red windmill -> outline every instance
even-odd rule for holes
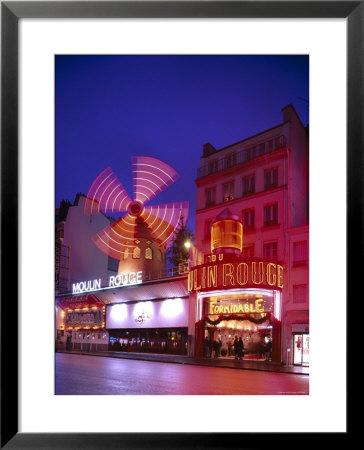
[[[85,203],[84,212],[87,215],[97,214],[124,213],[124,215],[92,237],[93,242],[102,252],[115,259],[121,260],[133,251],[136,246],[136,241],[142,237],[150,237],[158,245],[160,249],[165,250],[171,243],[171,238],[182,216],[187,219],[189,206],[187,201],[147,206],[148,202],[176,181],[179,177],[176,171],[167,164],[155,158],[143,156],[132,157],[133,187],[133,201],[129,196],[116,175],[110,167],[101,172],[94,181],[89,189]]]

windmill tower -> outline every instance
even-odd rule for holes
[[[143,270],[148,273],[157,273],[165,270],[165,250],[171,245],[171,238],[182,216],[188,218],[188,202],[178,202],[156,205],[145,205],[152,199],[176,181],[179,177],[176,171],[167,164],[155,158],[143,156],[132,157],[133,187],[133,200],[128,194],[111,168],[107,168],[99,174],[92,184],[87,195],[84,210],[85,215],[119,213],[123,214],[109,226],[101,230],[92,237],[93,242],[102,252],[119,261],[118,274],[126,272]]]

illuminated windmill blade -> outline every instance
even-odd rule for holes
[[[137,238],[137,217],[128,214],[127,216],[120,218],[110,225],[92,237],[92,240],[99,249],[100,250],[107,255],[115,259],[120,260],[125,253],[131,253],[135,246],[134,240]]]
[[[189,204],[188,202],[177,202],[160,205],[152,206],[145,206],[140,216],[140,218],[146,226],[159,246],[169,246],[171,243],[170,239],[178,226],[182,217],[183,217],[186,222],[188,216]]]
[[[134,201],[144,204],[153,198],[177,180],[179,176],[175,170],[167,164],[155,158],[143,156],[137,156],[132,158],[133,183],[134,197]]]
[[[84,211],[85,215],[104,213],[114,213],[127,211],[128,207],[131,202],[131,200],[118,178],[110,167],[109,167],[102,171],[94,181],[89,190],[85,203]]]

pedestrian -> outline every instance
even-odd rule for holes
[[[209,353],[210,357],[209,355],[210,359],[212,357],[213,349],[213,342],[210,338],[209,341]]]
[[[219,348],[219,342],[216,340],[213,341],[214,359],[215,358],[219,357],[218,356]]]
[[[218,344],[218,356],[221,356],[221,352],[222,342],[220,338],[219,337]]]
[[[244,346],[241,336],[238,341],[238,359],[241,360],[243,359],[244,351]]]
[[[234,351],[235,359],[238,359],[238,346],[239,348],[238,340],[237,336],[235,336],[234,341],[233,348],[234,346]]]
[[[204,340],[204,356],[208,358],[210,357],[210,343],[208,337],[206,336]]]
[[[265,349],[265,361],[270,361],[271,356],[272,344],[270,338],[266,344]]]
[[[257,346],[257,350],[259,354],[259,359],[265,358],[264,357],[265,354],[266,348],[265,344],[261,341],[260,340]]]

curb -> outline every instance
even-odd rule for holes
[[[110,354],[107,352],[98,353],[94,352],[68,351],[61,351],[63,350],[55,352],[58,353],[89,356],[102,357],[107,357],[117,359],[152,362],[176,364],[220,368],[240,370],[248,370],[270,372],[292,375],[302,375],[309,376],[309,373],[306,372],[302,373],[297,372],[283,369],[283,366],[279,366],[276,368],[259,367],[230,366],[223,363],[219,364],[210,364],[203,361],[189,360],[183,361],[175,359],[168,360],[156,357],[156,359],[152,358],[132,356]],[[282,367],[283,370],[276,369],[279,367]]]

